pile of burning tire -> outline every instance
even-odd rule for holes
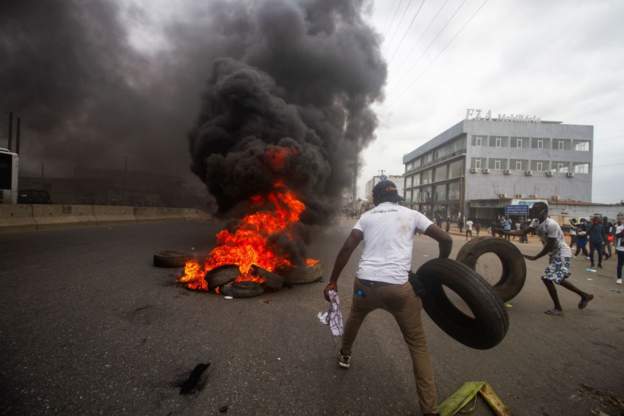
[[[523,255],[515,245],[503,239],[488,237],[483,237],[472,240],[464,245],[457,256],[457,260],[445,259],[434,259],[422,265],[417,272],[410,275],[410,281],[422,300],[424,309],[439,328],[464,345],[477,349],[489,349],[499,344],[506,335],[509,325],[509,319],[504,303],[516,296],[522,288],[526,279],[526,264]],[[497,283],[491,285],[475,271],[478,258],[487,253],[492,253],[498,256],[502,265],[502,273]],[[472,316],[465,313],[450,300],[444,287],[456,293],[470,310]]]
[[[251,274],[258,279],[240,281],[236,278],[240,275],[239,266],[231,264],[221,266],[206,272],[204,277],[207,287],[219,294],[234,298],[245,298],[258,296],[267,291],[273,291],[280,290],[283,286],[290,287],[295,285],[318,282],[322,279],[322,268],[320,262],[313,265],[294,267],[279,271],[279,273],[269,271],[256,265],[252,266]],[[153,259],[154,266],[159,267],[179,268],[184,267],[187,262],[192,259],[191,255],[176,251],[167,250],[156,253]]]

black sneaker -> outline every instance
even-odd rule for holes
[[[350,368],[350,365],[351,355],[346,355],[342,354],[342,351],[338,351],[338,365],[342,368],[346,369]]]

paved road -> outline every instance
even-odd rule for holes
[[[334,362],[335,346],[326,328],[317,323],[316,313],[326,306],[320,295],[322,284],[302,286],[255,298],[229,301],[217,296],[192,292],[176,286],[171,271],[151,267],[152,252],[166,248],[206,250],[213,244],[217,225],[192,222],[167,222],[0,234],[0,413],[10,415],[62,414],[67,415],[211,415],[228,405],[228,415],[379,415],[419,414],[407,350],[391,317],[381,311],[371,314],[361,330],[350,371],[338,370]],[[507,338],[493,350],[476,352],[446,337],[427,317],[426,326],[442,399],[468,380],[487,380],[517,415],[584,415],[601,406],[600,395],[587,393],[580,385],[624,395],[624,288],[614,285],[612,260],[603,273],[587,273],[585,260],[576,259],[573,265],[574,281],[597,296],[586,311],[576,310],[577,297],[561,292],[566,316],[560,319],[542,314],[550,305],[545,291],[537,277],[545,261],[530,263],[528,284],[509,310],[511,325]],[[350,226],[345,224],[317,231],[309,252],[329,267]],[[192,396],[181,396],[173,385],[199,362],[212,363],[204,389]],[[421,236],[415,244],[415,266],[435,256],[436,246]],[[339,283],[346,310],[355,263],[353,259]],[[522,250],[537,252],[537,245],[528,245]],[[497,268],[494,262],[480,267]],[[457,239],[455,252],[463,240]]]

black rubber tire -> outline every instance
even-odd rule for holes
[[[474,271],[463,264],[450,259],[433,259],[422,265],[415,274],[415,278],[421,282],[425,289],[425,293],[422,299],[424,308],[432,320],[446,333],[459,342],[469,347],[477,349],[487,349],[492,348],[501,342],[507,333],[509,322],[507,312],[502,302],[487,282]],[[459,295],[470,309],[475,318],[465,314],[450,301],[443,289],[444,285]]]
[[[210,291],[216,288],[224,285],[234,280],[240,274],[238,266],[234,265],[223,265],[211,270],[205,274],[205,279]]]
[[[292,285],[312,283],[320,281],[322,278],[322,268],[320,263],[315,264],[317,265],[312,266],[308,266],[296,267],[289,270],[284,276],[286,285]]]
[[[157,267],[170,268],[176,268],[183,267],[188,260],[192,258],[192,256],[188,254],[177,251],[171,250],[166,250],[155,253],[153,257],[153,265]]]
[[[263,285],[266,289],[275,290],[279,290],[283,287],[285,279],[284,276],[275,273],[254,265],[253,268],[254,272],[260,277],[265,279]]]
[[[253,282],[247,281],[241,282],[236,282],[223,286],[222,291],[223,296],[231,296],[235,298],[246,298],[258,296],[264,293],[264,288],[259,284]]]
[[[497,295],[505,302],[514,298],[522,289],[525,283],[527,271],[525,258],[518,248],[512,243],[504,239],[487,236],[476,238],[468,242],[462,247],[457,255],[456,260],[475,270],[478,258],[487,253],[493,253],[498,257],[502,265],[502,272],[499,281],[492,286]]]

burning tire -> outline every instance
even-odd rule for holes
[[[236,282],[223,286],[222,291],[223,296],[231,296],[235,298],[246,298],[258,296],[264,293],[263,287],[259,284],[254,282],[248,281],[241,282]]]
[[[183,267],[188,260],[192,258],[192,256],[188,254],[172,250],[165,250],[154,254],[153,259],[153,265],[157,267],[170,268],[176,268]]]
[[[508,301],[515,297],[522,289],[526,280],[526,265],[525,258],[517,247],[512,243],[503,239],[488,237],[479,237],[468,242],[461,248],[457,256],[457,260],[476,271],[476,264],[479,257],[487,253],[492,253],[498,256],[502,265],[502,272],[499,280],[493,287],[496,294],[504,301]]]
[[[262,268],[257,266],[253,266],[254,271],[257,275],[265,280],[263,286],[271,290],[279,290],[283,287],[285,279],[284,276],[274,273]]]
[[[293,285],[310,283],[319,282],[322,278],[322,270],[320,262],[311,266],[307,266],[295,267],[291,269],[286,272],[285,277],[285,283],[288,285]]]
[[[223,265],[211,270],[206,273],[205,278],[207,284],[209,289],[213,289],[224,285],[234,280],[240,274],[238,266],[234,265]]]
[[[422,265],[411,279],[417,279],[422,285],[425,291],[421,295],[424,308],[432,320],[447,334],[464,345],[477,349],[489,349],[500,343],[505,336],[509,325],[507,313],[502,302],[487,282],[474,271],[465,265],[456,261],[448,259],[434,259]],[[474,317],[469,316],[456,307],[446,295],[443,286],[447,287],[457,294],[469,308]]]

